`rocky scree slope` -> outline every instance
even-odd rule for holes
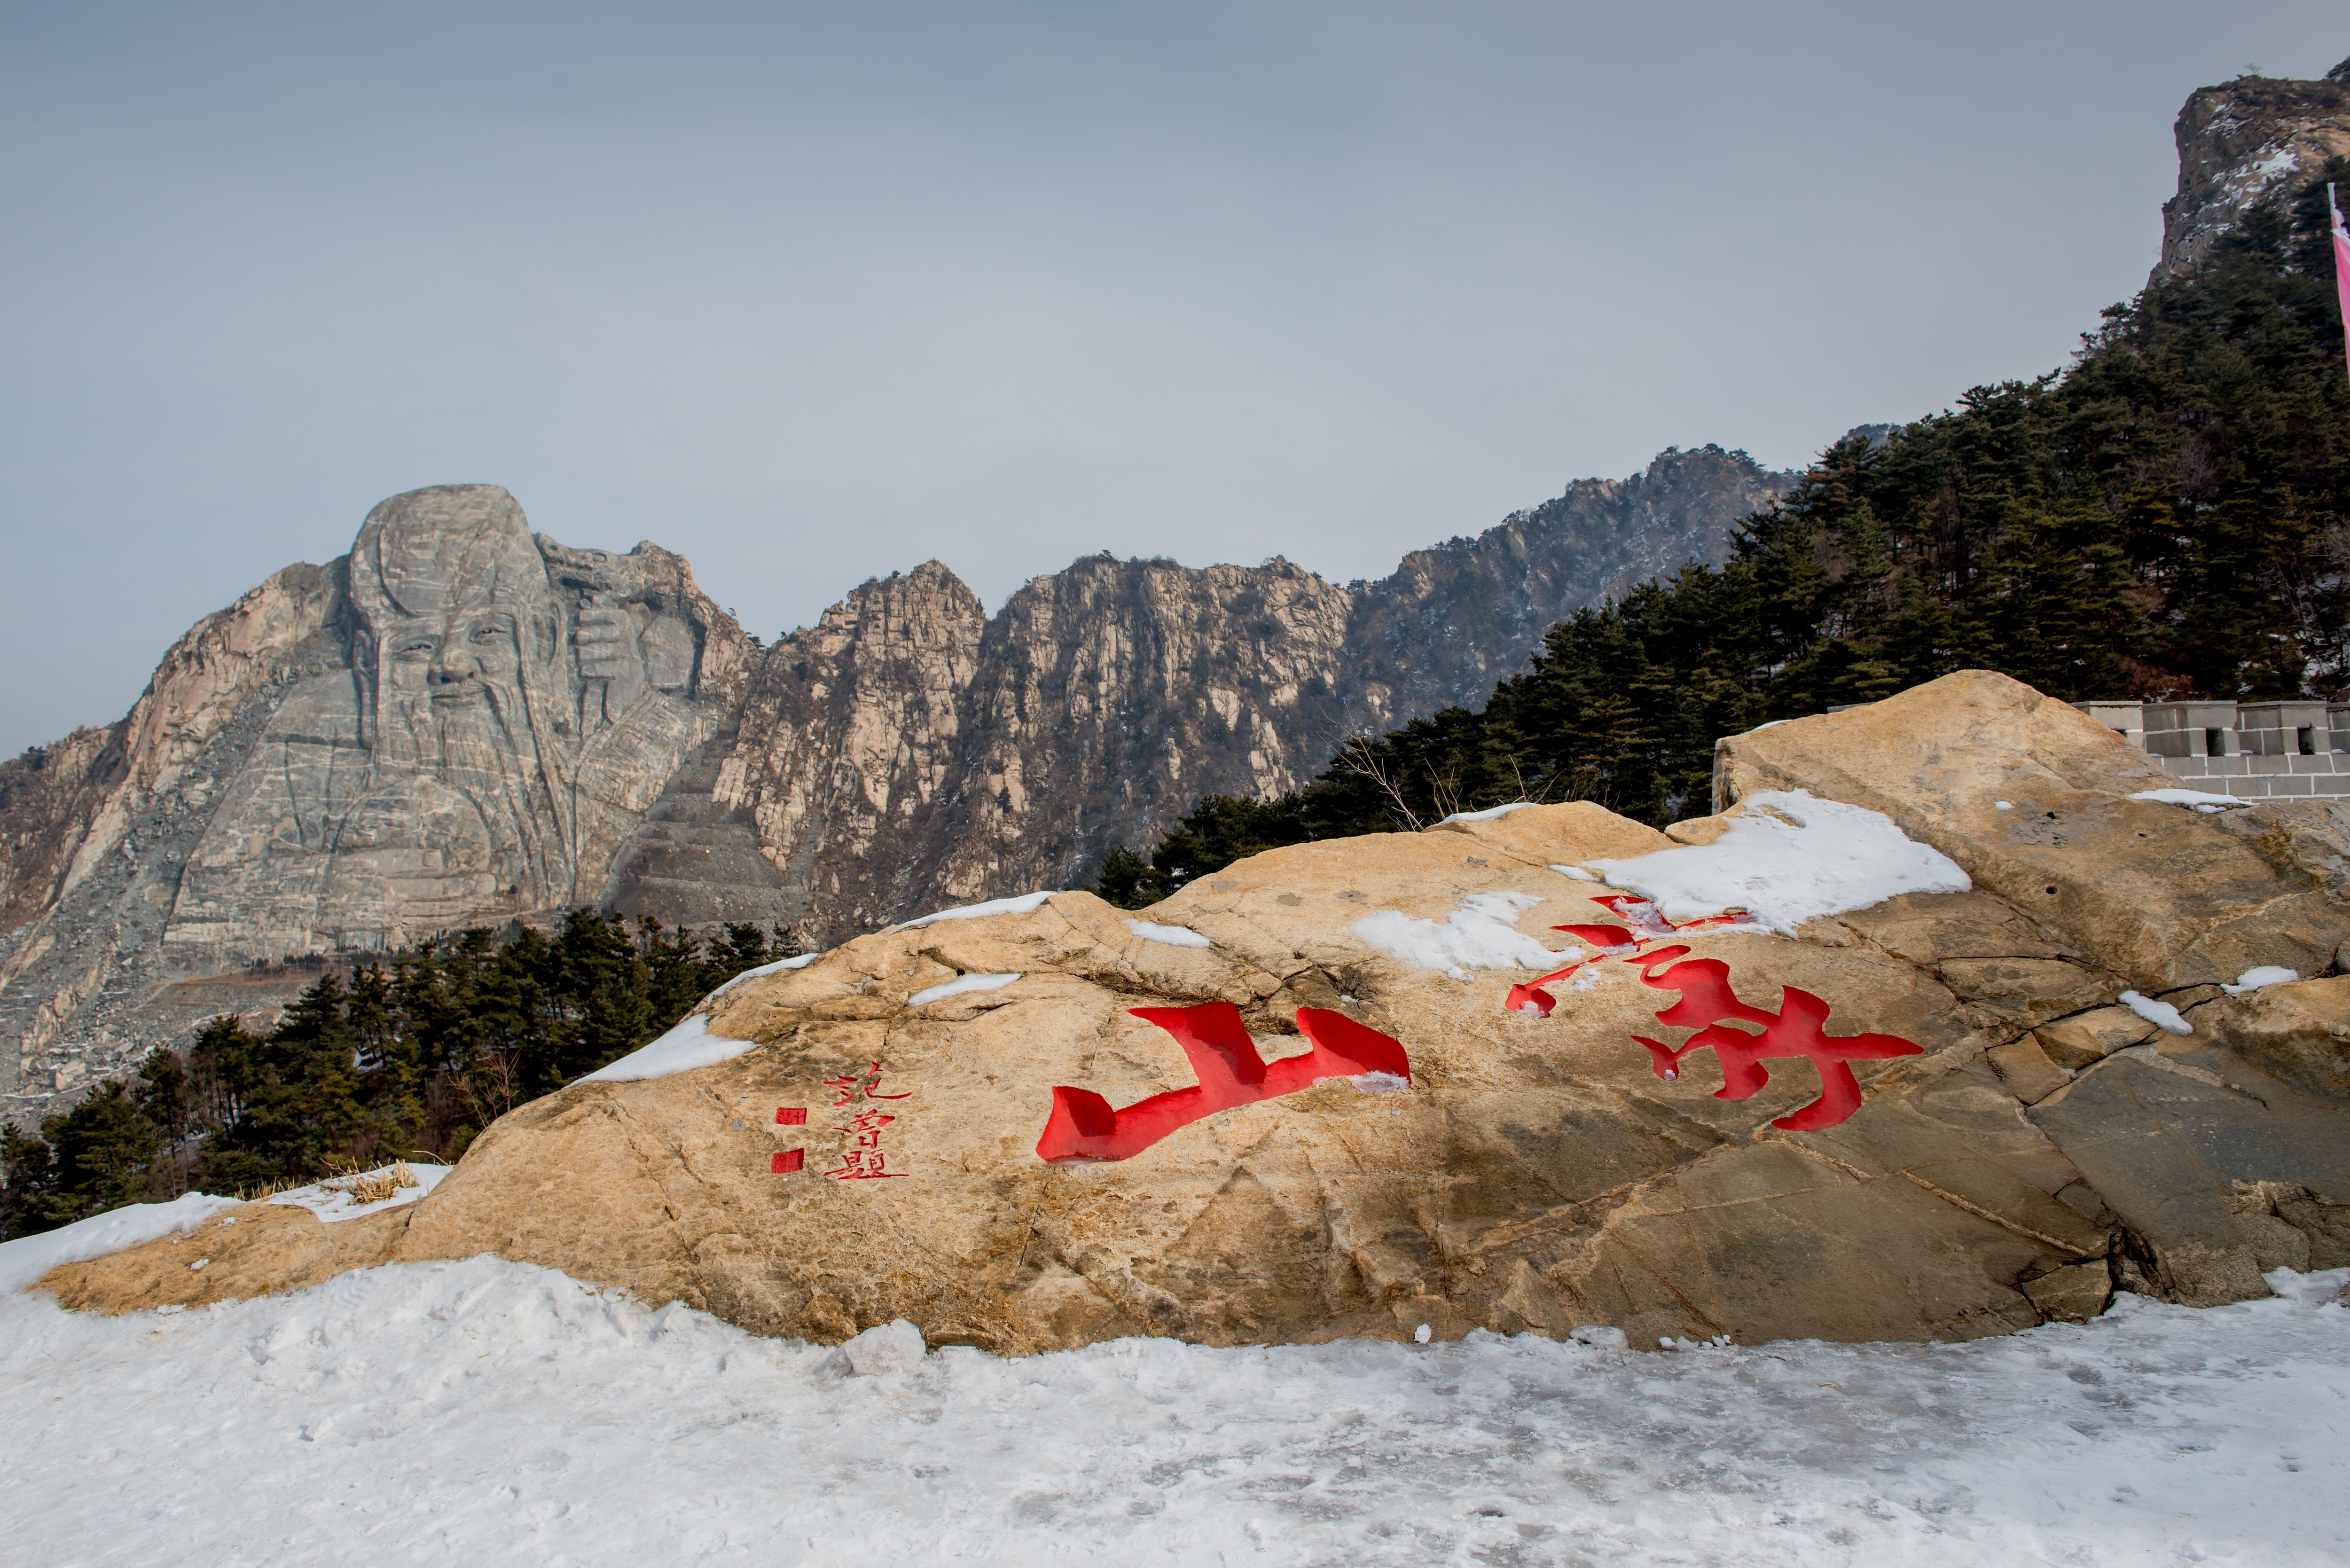
[[[372,1262],[501,1253],[658,1301],[681,1300],[755,1331],[835,1342],[904,1317],[930,1341],[1023,1354],[1145,1333],[1214,1345],[1619,1330],[1638,1348],[1707,1339],[1959,1340],[2097,1314],[2117,1287],[2199,1305],[2266,1295],[2263,1270],[2350,1264],[2350,977],[2329,973],[2350,930],[2350,815],[2314,801],[2210,813],[2136,796],[2165,782],[2139,753],[2073,709],[2002,677],[1970,670],[1870,706],[1732,738],[1722,747],[1722,812],[1659,832],[1585,803],[1274,850],[1236,864],[1135,918],[1075,893],[864,935],[800,969],[748,978],[712,995],[686,1032],[703,1065],[582,1081],[499,1120],[421,1202],[331,1228],[284,1214],[57,1269],[43,1283],[68,1305],[116,1311],[285,1288]],[[1927,866],[1939,885],[1804,920],[1792,935],[1616,903],[1585,863],[1629,886],[1736,867],[1758,838],[1818,862],[1855,849]],[[2222,983],[2261,969],[2315,977],[2231,992]]]
[[[1416,554],[1382,582],[1333,585],[1279,559],[1253,568],[1091,558],[1025,586],[993,617],[940,564],[863,585],[810,627],[762,650],[695,586],[686,562],[650,543],[626,555],[573,548],[530,532],[518,505],[497,486],[443,486],[391,499],[371,514],[350,556],[283,571],[178,642],[129,718],[0,766],[0,1093],[26,1118],[220,1012],[267,1012],[314,975],[254,968],[293,956],[342,961],[432,934],[587,903],[675,923],[780,920],[831,943],[931,903],[1074,881],[1110,841],[1145,842],[1201,792],[1266,794],[1309,778],[1348,728],[1383,726],[1478,694],[1523,659],[1558,616],[1688,559],[1720,560],[1738,520],[1782,494],[1793,479],[1713,447],[1666,453],[1629,481],[1590,481],[1480,535]]]

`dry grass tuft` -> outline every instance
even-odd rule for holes
[[[349,1195],[355,1206],[377,1202],[390,1199],[403,1189],[416,1187],[421,1184],[402,1159],[383,1170],[345,1175],[319,1184],[328,1190],[344,1192]]]

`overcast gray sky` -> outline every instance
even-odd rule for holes
[[[2189,90],[2246,70],[2311,77],[2350,52],[2341,0],[1902,5],[1129,4],[351,5],[0,4],[0,754],[121,715],[176,636],[283,564],[336,556],[382,495],[436,482],[505,483],[540,529],[576,545],[667,544],[763,637],[810,621],[859,579],[940,557],[996,607],[1020,581],[1095,551],[1254,562],[1277,552],[1337,578],[1383,575],[1405,549],[1485,526],[1582,476],[1631,473],[1661,447],[1715,441],[1794,466],[1853,423],[1918,417],[1979,383],[2051,369],[2151,265],[2175,170],[2169,124]]]

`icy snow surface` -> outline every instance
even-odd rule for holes
[[[2182,788],[2162,788],[2131,794],[2126,798],[2189,806],[2208,814],[2231,807],[2245,806],[2251,803],[2232,796]]]
[[[1209,938],[1188,928],[1130,919],[1122,922],[1135,934],[1147,940],[1168,945],[1204,949],[1212,945]]]
[[[362,1204],[352,1202],[352,1193],[320,1182],[277,1193],[267,1199],[271,1204],[304,1208],[324,1222],[338,1222],[418,1201],[426,1195],[452,1169],[452,1166],[411,1162],[405,1167],[416,1184],[400,1189],[390,1198]],[[391,1169],[390,1166],[365,1175],[387,1175]]]
[[[1480,822],[1496,820],[1514,811],[1537,803],[1519,801],[1475,812],[1454,813],[1440,820],[1439,826],[1459,822]]]
[[[1572,879],[1587,882],[1596,882],[1600,880],[1595,874],[1575,866],[1554,864],[1549,868]]]
[[[917,1007],[961,994],[995,990],[1011,984],[1023,978],[1020,972],[984,974],[967,974],[915,993],[908,999],[908,1007]]]
[[[2175,1035],[2192,1035],[2193,1028],[2172,1004],[2147,997],[2135,990],[2125,990],[2120,994],[2118,1000],[2142,1019]]]
[[[736,1057],[754,1048],[756,1042],[729,1039],[708,1033],[708,1015],[695,1012],[662,1035],[636,1051],[582,1076],[577,1082],[626,1082],[654,1078],[699,1068]]]
[[[2241,994],[2272,985],[2294,982],[2301,979],[2297,971],[2280,966],[2260,966],[2242,971],[2235,984],[2222,984],[2221,990],[2230,994]]]
[[[1741,803],[1750,808],[1710,845],[1679,846],[1635,857],[1587,861],[1612,887],[1636,893],[1658,904],[1664,918],[1676,923],[1743,908],[1764,928],[1788,935],[1814,918],[1869,907],[1903,893],[1967,891],[1972,885],[1966,872],[1938,851],[1908,838],[1890,819],[1878,813],[1798,791],[1753,793]]]
[[[1024,914],[1034,912],[1058,890],[1045,890],[937,911],[910,920],[891,929],[899,930],[921,928],[939,920],[979,919],[1005,914]]]
[[[91,1260],[174,1233],[189,1233],[219,1210],[238,1206],[238,1199],[190,1193],[172,1201],[125,1206],[62,1228],[0,1244],[0,1292],[16,1292],[60,1264]]]
[[[1516,929],[1513,922],[1521,912],[1544,901],[1539,897],[1499,890],[1471,895],[1443,920],[1428,920],[1392,910],[1379,910],[1353,923],[1353,932],[1369,945],[1425,968],[1441,971],[1456,980],[1466,980],[1469,969],[1544,969],[1585,956],[1581,949],[1570,946],[1555,951]]]
[[[652,1311],[539,1268],[487,1258],[355,1272],[299,1293],[168,1314],[68,1315],[41,1295],[0,1297],[0,1464],[9,1477],[10,1561],[201,1568],[224,1563],[1024,1563],[1804,1565],[2214,1564],[2313,1568],[2350,1552],[2350,1313],[2330,1303],[2346,1275],[2272,1275],[2282,1297],[2199,1312],[2126,1296],[2100,1321],[1948,1346],[1779,1344],[1658,1355],[1528,1338],[1219,1350],[1144,1339],[1016,1361],[947,1348],[876,1376],[845,1376],[834,1352],[753,1337],[681,1304]]]
[[[756,1042],[733,1040],[710,1034],[707,1015],[696,1011],[663,1034],[632,1053],[588,1074],[575,1082],[629,1082],[664,1076],[730,1060],[754,1048]],[[742,971],[713,991],[697,1006],[706,1005],[736,985],[764,975],[803,968],[821,957],[822,953],[807,953]]]
[[[774,973],[803,968],[823,956],[820,952],[810,952],[743,971],[724,982],[709,995],[713,999],[745,981]]]

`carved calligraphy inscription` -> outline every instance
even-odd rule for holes
[[[1751,1097],[1770,1081],[1763,1059],[1811,1060],[1822,1079],[1820,1097],[1772,1124],[1788,1131],[1817,1130],[1839,1125],[1858,1111],[1863,1097],[1848,1062],[1920,1054],[1922,1047],[1902,1037],[1872,1033],[1829,1037],[1823,1029],[1831,1004],[1800,988],[1783,987],[1781,1010],[1773,1013],[1740,1002],[1729,985],[1729,964],[1718,959],[1685,959],[1690,949],[1680,944],[1638,952],[1651,940],[1699,929],[1748,923],[1741,914],[1713,916],[1677,925],[1664,919],[1653,904],[1618,894],[1592,899],[1627,922],[1623,925],[1580,924],[1553,927],[1600,950],[1599,954],[1511,989],[1504,1003],[1508,1010],[1549,1018],[1558,1003],[1548,987],[1589,965],[1617,957],[1640,971],[1643,984],[1682,992],[1679,1000],[1656,1014],[1661,1023],[1698,1030],[1679,1048],[1639,1035],[1631,1037],[1648,1050],[1658,1077],[1676,1079],[1681,1059],[1695,1050],[1713,1048],[1725,1079],[1715,1097],[1736,1100]],[[1760,1025],[1759,1033],[1730,1026],[1738,1023]]]
[[[821,1174],[840,1181],[905,1177],[906,1171],[887,1169],[887,1155],[882,1146],[884,1129],[899,1118],[883,1111],[874,1102],[899,1101],[910,1097],[910,1092],[880,1094],[881,1064],[875,1061],[864,1072],[848,1074],[825,1081],[824,1086],[837,1091],[831,1106],[850,1111],[845,1121],[834,1126],[844,1137],[840,1166]]]
[[[1889,1034],[1825,1035],[1823,1026],[1831,1008],[1826,1001],[1800,988],[1783,987],[1781,1011],[1773,1014],[1739,1002],[1730,989],[1728,964],[1714,958],[1671,962],[1691,950],[1678,945],[1654,950],[1633,961],[1647,986],[1682,992],[1680,998],[1656,1016],[1672,1026],[1703,1025],[1678,1049],[1642,1036],[1633,1036],[1650,1052],[1653,1068],[1660,1078],[1677,1078],[1680,1058],[1698,1049],[1712,1048],[1722,1069],[1724,1083],[1714,1097],[1735,1100],[1750,1097],[1769,1082],[1762,1059],[1804,1058],[1814,1063],[1823,1091],[1818,1098],[1772,1124],[1789,1131],[1818,1130],[1842,1124],[1859,1109],[1863,1097],[1848,1062],[1921,1054],[1920,1045]],[[1759,1034],[1728,1026],[1731,1020],[1761,1024]]]
[[[1182,1127],[1222,1111],[1294,1093],[1329,1078],[1385,1075],[1409,1084],[1411,1069],[1401,1044],[1333,1010],[1300,1008],[1295,1020],[1311,1050],[1268,1064],[1263,1061],[1236,1008],[1226,1002],[1188,1007],[1129,1009],[1133,1015],[1165,1030],[1181,1045],[1198,1081],[1193,1087],[1167,1091],[1115,1111],[1102,1096],[1087,1089],[1055,1085],[1050,1115],[1035,1149],[1039,1158],[1052,1163],[1114,1161],[1129,1158]]]

